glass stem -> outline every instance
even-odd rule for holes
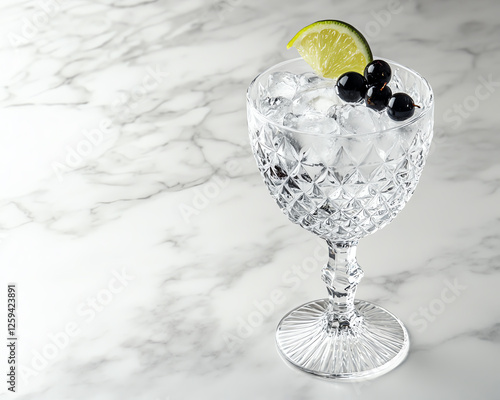
[[[326,285],[329,295],[329,299],[328,320],[331,327],[353,326],[359,318],[356,312],[354,304],[354,300],[357,287],[363,276],[363,272],[357,262],[356,257],[357,241],[349,242],[333,242],[327,241],[329,248],[329,259],[327,264],[322,271],[322,278]]]

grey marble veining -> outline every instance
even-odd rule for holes
[[[6,281],[19,284],[19,355],[18,398],[25,400],[141,399],[154,400],[215,399],[315,399],[329,396],[350,399],[499,399],[500,307],[500,141],[498,104],[500,51],[499,1],[357,0],[348,2],[258,1],[79,1],[2,1],[0,17],[0,166],[0,298],[6,299]],[[375,380],[357,384],[339,384],[316,380],[287,368],[274,349],[274,328],[281,317],[297,305],[327,294],[318,273],[326,257],[326,246],[310,234],[289,222],[274,204],[258,174],[247,138],[245,90],[254,76],[276,62],[296,56],[295,50],[286,50],[286,42],[305,24],[327,18],[346,20],[365,33],[375,54],[414,68],[430,81],[436,96],[436,133],[432,151],[415,195],[393,223],[359,243],[358,259],[365,272],[357,296],[381,304],[403,319],[410,332],[412,348],[408,359],[396,370]],[[3,299],[0,303],[2,325],[7,321]],[[0,354],[1,371],[6,367],[5,347]],[[0,398],[10,397],[3,382]]]

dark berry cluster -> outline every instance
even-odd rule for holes
[[[356,72],[347,72],[340,76],[337,81],[336,88],[337,93],[342,100],[349,102],[358,102],[364,98],[366,106],[375,110],[381,111],[387,108],[387,112],[390,118],[397,121],[402,121],[411,117],[414,113],[414,108],[417,107],[410,96],[404,93],[397,93],[393,94],[388,84],[391,78],[392,72],[388,63],[382,60],[375,60],[366,66],[364,72],[364,76]]]

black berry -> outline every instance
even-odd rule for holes
[[[389,100],[392,96],[392,92],[390,88],[385,84],[381,86],[378,85],[374,86],[370,86],[367,90],[365,97],[366,106],[375,110],[380,111],[384,109],[388,104]]]
[[[414,115],[414,111],[415,105],[411,97],[405,93],[395,93],[389,100],[388,105],[387,112],[390,118],[396,121],[402,121],[407,119]]]
[[[336,84],[336,90],[339,97],[343,100],[347,102],[357,102],[362,99],[365,95],[367,88],[366,81],[364,77],[360,74],[356,72],[346,72],[339,77]]]
[[[364,76],[369,86],[370,85],[383,85],[389,83],[392,74],[391,69],[388,63],[382,60],[374,60],[366,66],[364,72]]]

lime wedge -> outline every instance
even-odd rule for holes
[[[324,20],[316,22],[301,29],[288,43],[287,48],[295,47],[304,60],[311,66],[316,73],[324,77],[334,79],[346,72],[353,71],[363,74],[365,66],[372,61],[372,52],[364,36],[355,28],[349,24],[341,21],[333,20]]]

